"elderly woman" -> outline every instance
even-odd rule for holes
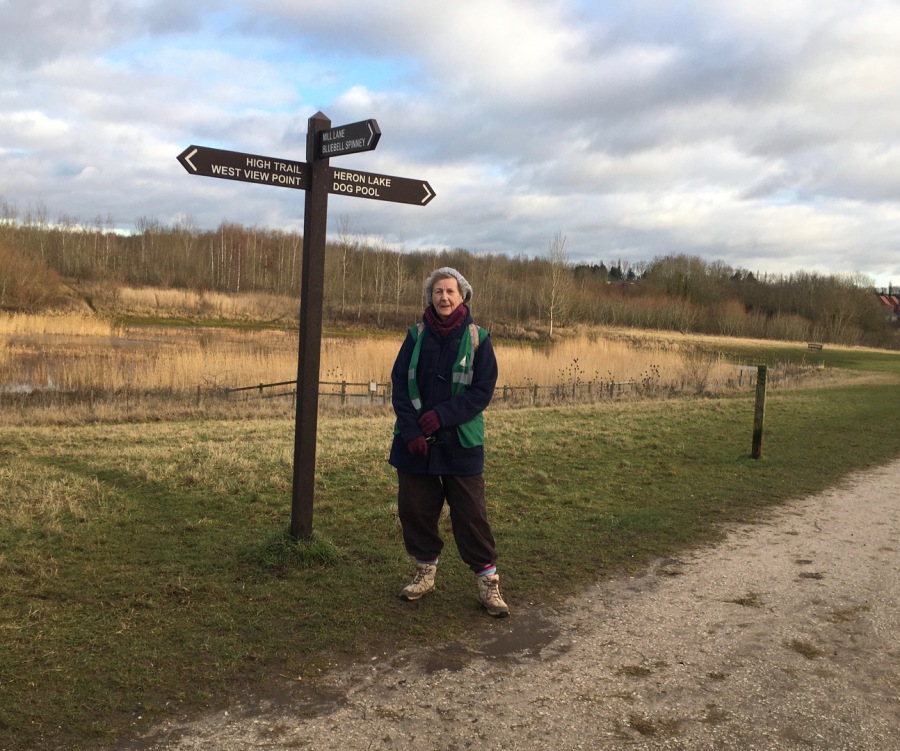
[[[425,284],[425,310],[422,322],[410,328],[392,370],[392,404],[397,417],[390,459],[398,474],[398,507],[406,550],[416,561],[415,579],[401,591],[401,598],[412,602],[433,591],[440,553],[444,544],[437,527],[445,500],[448,504],[454,538],[461,557],[477,577],[479,599],[491,616],[506,617],[510,610],[500,594],[495,542],[487,517],[484,487],[484,426],[482,413],[491,400],[497,378],[497,363],[488,333],[474,324],[468,307],[473,289],[460,272],[446,266],[431,273]]]

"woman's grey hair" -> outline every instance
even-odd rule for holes
[[[425,283],[425,302],[426,306],[432,303],[432,289],[435,282],[441,279],[454,278],[458,281],[458,287],[463,299],[463,303],[468,304],[472,298],[473,292],[472,288],[468,281],[456,270],[450,267],[442,267],[432,272]]]

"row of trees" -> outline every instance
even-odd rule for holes
[[[664,255],[644,264],[571,264],[563,234],[551,238],[545,255],[537,257],[477,254],[462,250],[403,253],[377,240],[360,239],[343,217],[326,250],[325,315],[334,321],[399,325],[419,317],[424,301],[423,280],[435,267],[447,265],[461,269],[475,287],[474,309],[480,321],[508,334],[538,327],[551,337],[555,329],[579,323],[636,326],[733,335],[890,345],[894,336],[866,279],[805,273],[758,278],[748,271],[686,255]],[[292,296],[300,294],[301,234],[223,222],[214,230],[199,230],[190,218],[168,227],[148,218],[139,218],[132,233],[115,232],[111,218],[85,223],[64,216],[51,224],[44,209],[21,213],[0,198],[0,309],[30,309],[51,306],[63,279],[77,287],[81,283],[145,285],[238,293],[259,291]]]

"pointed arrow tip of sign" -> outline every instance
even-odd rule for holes
[[[367,123],[370,133],[368,144],[373,150],[376,147],[381,135],[381,132],[376,120],[370,118]]]
[[[190,146],[178,155],[177,159],[186,169],[189,168],[195,173],[199,171],[198,169],[191,160],[200,150],[194,146]]]

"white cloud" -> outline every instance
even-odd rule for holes
[[[18,149],[28,149],[42,146],[50,139],[60,138],[70,130],[66,122],[50,116],[39,110],[28,110],[15,112],[0,112],[0,139]]]
[[[190,213],[203,228],[225,220],[290,228],[302,227],[302,197],[297,192],[190,177],[174,159],[189,143],[302,159],[307,118],[321,108],[336,124],[375,117],[384,132],[377,151],[341,158],[341,166],[429,180],[438,196],[424,209],[333,196],[329,215],[347,215],[360,230],[407,247],[445,245],[497,252],[542,254],[556,231],[566,233],[572,258],[645,260],[671,252],[698,253],[757,271],[866,271],[876,276],[898,273],[900,178],[900,7],[892,0],[687,0],[681,3],[473,0],[450,3],[412,0],[373,5],[341,0],[176,3],[172,0],[97,0],[89,4],[40,0],[0,4],[0,195],[23,206],[44,202],[54,211],[85,217],[110,213],[124,226],[145,215],[167,222]]]

